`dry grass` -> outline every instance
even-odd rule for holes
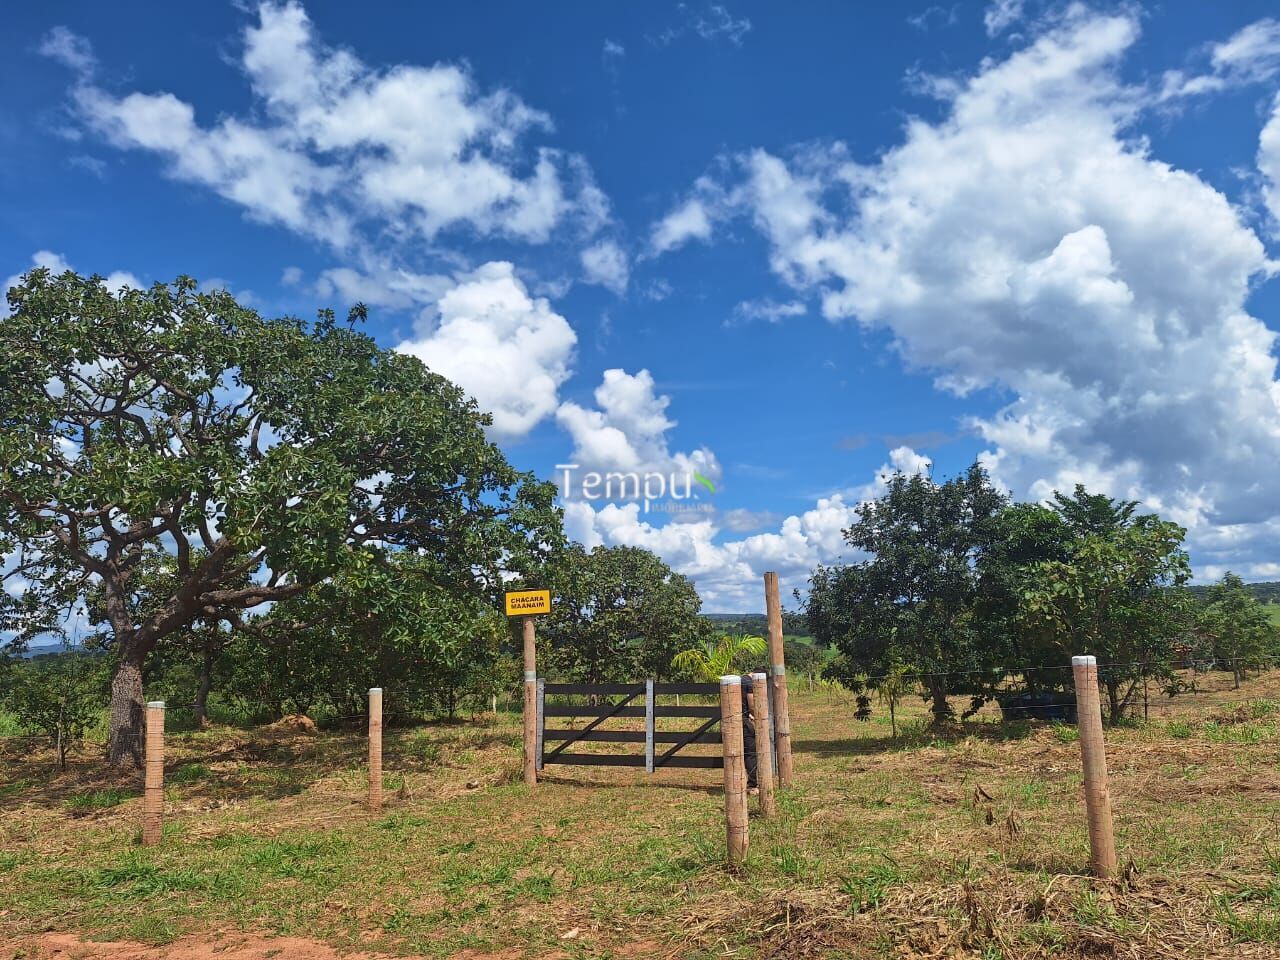
[[[902,738],[890,739],[886,717],[857,724],[850,705],[793,685],[797,781],[772,822],[753,820],[748,869],[736,876],[724,871],[720,778],[712,771],[641,771],[555,766],[533,794],[518,783],[518,717],[386,733],[387,809],[374,817],[362,810],[364,741],[358,734],[220,730],[170,737],[167,840],[158,850],[137,849],[138,783],[114,781],[85,756],[65,775],[51,776],[49,754],[11,743],[0,748],[0,938],[16,939],[49,929],[152,942],[241,931],[318,937],[341,948],[450,957],[519,947],[503,956],[1133,958],[1280,957],[1280,674],[1270,674],[1235,691],[1217,674],[1201,695],[1152,702],[1150,722],[1108,731],[1108,747],[1123,880],[1104,884],[1089,879],[1077,747],[1070,729],[976,721],[936,736],[913,703]]]

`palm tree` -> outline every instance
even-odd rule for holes
[[[714,642],[704,641],[702,646],[684,650],[677,654],[672,661],[672,668],[695,676],[702,681],[715,682],[722,676],[730,673],[735,663],[742,655],[761,656],[767,651],[767,642],[760,636],[721,634]]]

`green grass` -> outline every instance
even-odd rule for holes
[[[200,763],[186,763],[167,773],[165,779],[167,784],[191,784],[210,779],[212,775],[209,767]]]
[[[0,708],[0,737],[14,737],[30,733],[20,722],[16,716]]]
[[[103,788],[82,792],[68,797],[62,802],[67,809],[75,811],[85,811],[112,808],[130,799],[137,794],[118,788]]]
[[[312,937],[345,949],[446,958],[464,950],[494,952],[520,943],[531,957],[562,950],[578,959],[653,941],[632,956],[841,956],[894,957],[899,946],[912,942],[921,956],[1085,956],[1099,938],[1120,939],[1134,955],[1161,956],[1161,938],[1197,928],[1208,942],[1276,943],[1280,856],[1254,839],[1271,836],[1280,813],[1280,775],[1273,736],[1280,675],[1247,682],[1248,720],[1225,722],[1220,698],[1200,709],[1193,698],[1174,700],[1175,716],[1106,731],[1120,856],[1141,868],[1138,885],[1097,888],[1086,878],[1087,831],[1080,799],[1080,756],[1073,727],[1030,723],[1002,726],[984,716],[944,732],[930,727],[921,701],[903,704],[903,735],[893,740],[886,724],[854,721],[850,704],[792,683],[797,785],[780,793],[776,819],[753,817],[747,867],[737,876],[724,869],[723,798],[715,771],[668,770],[652,776],[615,768],[553,767],[533,792],[519,782],[517,717],[386,732],[386,809],[372,815],[363,808],[365,740],[354,732],[292,737],[227,729],[170,736],[167,833],[159,847],[138,848],[137,787],[104,785],[94,761],[77,759],[70,774],[53,776],[46,754],[8,754],[0,766],[0,827],[0,913],[6,938],[59,928],[98,938],[164,943],[217,930]],[[782,940],[790,925],[831,950],[806,954]]]
[[[1265,603],[1263,607],[1272,624],[1276,626],[1280,627],[1280,604],[1274,603]]]

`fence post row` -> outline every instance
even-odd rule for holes
[[[1074,686],[1077,700],[1077,718],[1084,776],[1084,788],[1091,852],[1091,868],[1098,878],[1109,878],[1115,876],[1117,864],[1106,764],[1096,656],[1074,656],[1072,660]]]
[[[382,754],[383,705],[382,688],[370,688],[368,692],[368,808],[375,812],[381,809],[383,796]]]
[[[721,676],[720,683],[721,736],[722,736],[727,848],[728,863],[731,868],[739,868],[744,861],[748,846],[747,785],[742,726],[741,678],[737,676]]]
[[[164,789],[164,739],[165,701],[147,702],[145,720],[145,753],[142,833],[142,845],[151,846],[159,843],[163,835]]]
[[[776,805],[774,789],[775,757],[770,736],[771,730],[770,693],[767,675],[763,673],[751,673],[756,752],[757,782],[761,814],[766,817],[772,817],[776,811]]]
[[[536,707],[537,685],[534,618],[526,614],[522,619],[524,679],[523,730],[524,756],[523,761],[523,778],[526,785],[531,787],[537,784],[537,712]]]
[[[765,572],[764,577],[768,631],[768,647],[773,693],[772,711],[776,743],[778,781],[780,786],[790,786],[793,776],[793,766],[788,693],[785,666],[784,647],[778,576],[776,572]]]

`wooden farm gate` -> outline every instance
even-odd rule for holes
[[[563,764],[644,767],[649,774],[660,768],[722,768],[723,755],[703,756],[680,755],[681,751],[693,744],[721,744],[720,683],[662,683],[651,679],[640,683],[579,684],[575,683],[549,683],[539,679],[536,694],[537,728],[536,758],[539,771],[547,764]],[[611,754],[575,752],[569,748],[587,742],[644,744],[644,754],[630,753]],[[657,721],[662,718],[689,718],[701,721],[693,730],[660,730]],[[605,723],[616,718],[645,718],[644,730],[604,729]],[[714,698],[711,704],[656,703],[658,697],[677,697],[681,695]],[[581,729],[547,727],[547,718],[580,718],[589,720]],[[590,697],[593,703],[548,704],[547,697]],[[745,687],[750,690],[750,677],[743,677]]]

